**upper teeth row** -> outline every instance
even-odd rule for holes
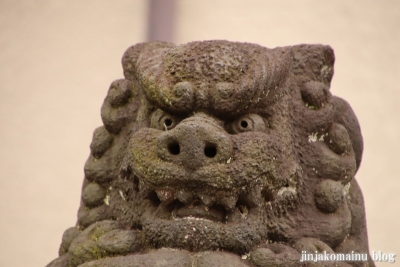
[[[189,206],[196,200],[198,200],[206,206],[210,207],[216,204],[220,204],[222,206],[227,210],[232,210],[234,209],[239,198],[239,194],[218,196],[213,196],[201,193],[194,193],[190,191],[184,190],[175,191],[175,190],[167,188],[157,189],[155,191],[158,197],[163,204],[168,204],[177,199],[184,204]],[[256,187],[247,192],[240,195],[240,199],[247,205],[251,207],[256,207],[261,205],[262,202],[261,189]]]

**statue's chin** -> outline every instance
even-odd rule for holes
[[[142,218],[142,230],[149,245],[156,248],[167,247],[184,249],[190,251],[224,250],[239,254],[246,253],[261,242],[261,240],[265,240],[267,231],[265,222],[261,219],[264,215],[261,208],[254,208],[249,210],[246,216],[230,221],[225,219],[221,221],[221,214],[216,213],[210,216],[205,213],[201,214],[200,212],[195,215],[189,215],[181,217],[172,217],[173,212],[170,218],[160,218],[157,211],[153,212],[147,212]]]

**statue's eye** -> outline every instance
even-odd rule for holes
[[[159,109],[152,114],[151,120],[150,127],[153,128],[160,130],[170,130],[174,128],[180,121],[181,119],[173,115],[167,113]]]
[[[262,117],[256,114],[249,114],[240,117],[232,122],[230,124],[228,127],[228,131],[232,133],[239,133],[251,131],[265,131],[267,127],[266,122]]]

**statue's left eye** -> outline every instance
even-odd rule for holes
[[[239,133],[251,131],[265,131],[267,127],[266,123],[264,118],[256,114],[249,114],[240,117],[232,122],[230,124],[228,127],[228,131],[232,133]]]
[[[181,119],[173,115],[167,113],[159,109],[152,114],[151,120],[150,127],[153,128],[161,130],[170,130],[174,128],[180,121]]]

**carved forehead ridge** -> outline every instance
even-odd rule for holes
[[[152,43],[143,47],[138,55],[135,65],[136,75],[148,99],[165,109],[174,112],[187,112],[199,110],[212,110],[221,114],[240,113],[252,107],[264,105],[271,102],[282,91],[281,84],[285,79],[290,68],[292,51],[290,47],[270,49],[253,44],[243,43],[235,43],[224,41],[206,41],[204,42],[194,42],[178,46],[165,43]]]

